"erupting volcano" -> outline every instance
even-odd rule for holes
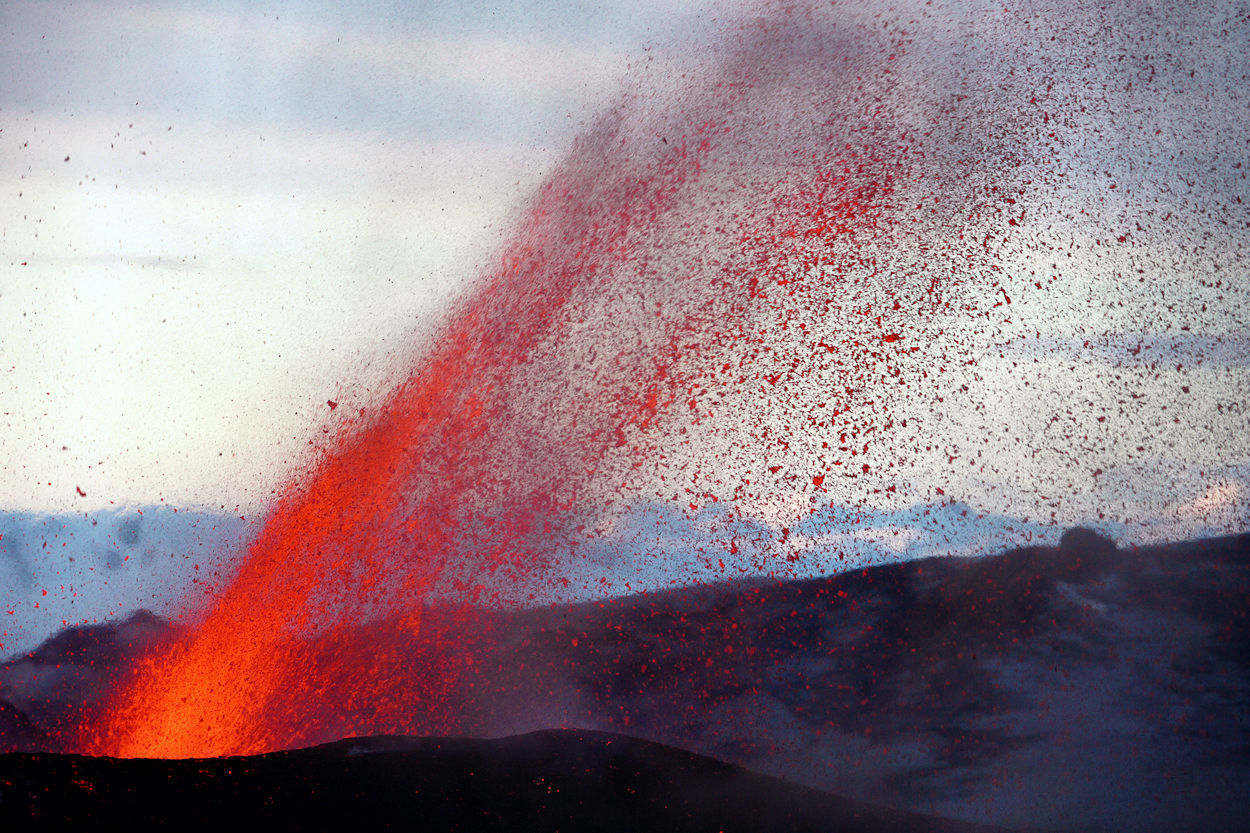
[[[918,460],[983,473],[990,456],[933,435],[930,425],[966,391],[986,353],[1013,336],[1013,302],[1061,282],[1069,242],[1049,224],[1065,212],[1085,140],[1101,124],[1078,72],[1085,40],[1103,24],[1088,14],[1040,26],[1061,41],[1023,38],[1035,18],[982,10],[970,35],[963,13],[916,2],[885,15],[870,4],[818,8],[780,4],[722,36],[707,63],[643,65],[615,105],[591,124],[522,210],[492,264],[452,310],[395,389],[368,402],[333,401],[317,458],[272,501],[263,526],[204,609],[188,608],[187,627],[151,650],[66,748],[109,756],[180,758],[260,753],[373,734],[461,734],[483,708],[484,680],[507,675],[509,637],[492,611],[542,607],[580,585],[580,600],[627,594],[632,588],[588,553],[633,510],[657,505],[697,520],[714,540],[685,584],[801,576],[813,535],[797,525],[837,506],[885,507],[948,500],[940,481],[917,473]],[[734,623],[712,635],[726,664],[743,645]],[[643,660],[635,673],[645,682],[657,665]],[[1129,135],[1151,119],[1144,104]]]
[[[806,15],[785,13],[744,25],[725,48],[725,59],[658,102],[644,84],[589,129],[528,207],[494,267],[455,310],[435,344],[385,402],[344,419],[314,465],[279,497],[235,575],[184,639],[152,656],[81,745],[93,752],[124,756],[190,757],[261,752],[352,734],[451,730],[471,693],[456,683],[475,651],[448,626],[486,603],[538,602],[614,509],[642,499],[673,502],[692,511],[714,502],[748,515],[780,499],[795,519],[840,495],[883,491],[903,472],[924,404],[940,396],[939,375],[974,364],[972,345],[945,336],[970,320],[994,322],[1011,301],[1000,256],[1020,213],[1016,203],[1046,160],[1050,82],[1041,72],[1021,73],[989,97],[984,81],[1000,71],[992,62],[969,65],[943,59],[940,43],[916,47],[913,34],[929,24],[855,22],[824,29]],[[395,645],[359,643],[347,626],[387,616],[428,649],[416,658]],[[771,546],[779,576],[793,557],[784,528]],[[443,621],[435,630],[424,619],[435,604]],[[694,582],[722,579],[713,568]]]

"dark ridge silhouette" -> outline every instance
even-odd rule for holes
[[[35,751],[48,748],[49,744],[46,733],[32,723],[22,711],[4,700],[0,700],[0,751]]]
[[[145,609],[141,609],[118,621],[70,627],[51,636],[34,650],[11,657],[0,667],[0,703],[4,702],[25,718],[28,725],[0,713],[0,752],[37,750],[62,751],[71,748],[82,724],[91,720],[105,699],[132,668],[136,659],[181,632],[180,628]]]
[[[18,754],[0,755],[0,823],[7,828],[73,826],[233,826],[344,830],[404,828],[467,831],[842,831],[869,833],[974,833],[987,828],[852,801],[757,774],[706,757],[638,739],[586,731],[548,731],[497,740],[386,737],[352,739],[308,749],[257,756],[175,761]]]
[[[1074,527],[1066,531],[1061,538],[1059,549],[1064,558],[1075,560],[1083,559],[1098,565],[1107,566],[1115,554],[1116,544],[1114,540],[1088,527]]]
[[[54,660],[97,666],[114,666],[137,649],[146,648],[156,638],[164,637],[170,626],[168,621],[145,609],[140,609],[117,621],[79,626],[62,630],[45,640],[37,649],[22,656],[26,659],[38,663]]]
[[[359,624],[363,640],[405,656],[415,678],[436,660],[440,628],[472,628],[453,637],[473,650],[475,662],[457,679],[454,735],[494,737],[573,725],[649,739],[858,800],[1011,828],[1096,831],[1239,830],[1243,819],[1237,796],[1250,776],[1250,613],[1250,535],[1119,550],[1098,534],[1071,530],[1059,547],[1031,547],[977,559],[939,558],[883,565],[816,580],[709,585],[585,604],[510,611],[481,611],[470,621],[432,609],[423,612],[421,639],[390,618]],[[95,710],[144,645],[160,645],[172,626],[147,614],[120,623],[64,632],[0,669],[0,696],[15,709],[0,711],[0,748],[73,752],[75,732],[91,726]],[[354,734],[344,728],[371,716],[332,689],[324,692],[324,723],[289,744],[304,747]],[[401,726],[381,728],[393,734],[448,734],[423,724],[416,708]],[[308,638],[310,658],[342,650],[335,635]]]

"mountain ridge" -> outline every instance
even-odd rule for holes
[[[830,577],[707,585],[569,605],[481,613],[468,632],[452,632],[433,607],[422,620],[426,641],[404,642],[397,625],[385,619],[358,625],[352,642],[407,653],[414,670],[437,652],[441,638],[472,655],[451,685],[454,726],[423,724],[419,713],[377,728],[390,733],[502,736],[559,726],[576,726],[646,738],[855,799],[1000,826],[1047,830],[1182,830],[1199,818],[1211,829],[1236,829],[1240,811],[1229,799],[1250,774],[1250,632],[1244,600],[1250,589],[1250,535],[1123,549],[1092,530],[1070,530],[1056,547],[1029,547],[982,558],[935,558],[863,568]],[[12,679],[48,674],[47,686],[13,702],[53,747],[68,740],[91,712],[71,709],[74,678],[55,666],[115,657],[115,646],[70,657],[61,641],[0,667],[0,698],[9,698]],[[305,745],[353,734],[376,718],[366,709],[336,714],[332,688],[317,730],[295,742]],[[344,649],[334,638],[313,636],[308,655],[316,662]],[[98,668],[89,682],[104,690],[116,680]]]

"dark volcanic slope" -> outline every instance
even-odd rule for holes
[[[74,756],[12,754],[0,756],[0,825],[7,829],[88,824],[107,827],[191,826],[350,830],[400,827],[444,831],[717,831],[861,831],[865,833],[971,833],[982,828],[862,804],[790,784],[683,751],[635,739],[592,732],[552,731],[493,741],[380,737],[345,741],[310,749],[251,757],[180,761],[104,759]]]
[[[137,656],[179,633],[179,628],[145,610],[141,610],[118,622],[69,628],[49,638],[34,651],[12,657],[0,669],[0,752],[49,750],[58,751],[75,737],[78,722],[90,718],[93,711],[112,690]]]
[[[1250,769],[1250,535],[1120,551],[1099,536],[1074,530],[1059,548],[1030,548],[982,559],[930,559],[802,582],[725,585],[577,606],[481,616],[479,633],[457,635],[455,645],[477,645],[472,671],[456,682],[463,695],[453,735],[500,736],[553,727],[581,726],[645,738],[872,803],[1023,829],[1101,831],[1242,830]],[[90,707],[129,655],[121,646],[159,637],[159,624],[143,617],[119,627],[61,636],[0,669],[0,718],[0,748],[58,749],[78,721],[90,722]],[[381,621],[364,627],[382,644],[394,645],[403,629]],[[415,713],[410,724],[375,729],[404,734],[447,734],[449,729],[424,727]],[[403,647],[420,674],[422,646]],[[303,742],[330,740],[353,732],[341,729]]]
[[[1031,548],[982,559],[938,559],[888,565],[826,579],[744,588],[713,588],[537,614],[512,633],[494,670],[500,693],[488,719],[515,715],[520,728],[528,711],[562,699],[572,713],[564,719],[668,742],[765,772],[858,798],[1011,827],[1056,830],[1243,830],[1250,762],[1250,536],[1126,550],[1083,530],[1073,530],[1060,548]]]

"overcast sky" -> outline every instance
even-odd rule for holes
[[[380,385],[393,352],[412,342],[498,243],[511,209],[534,189],[583,124],[611,101],[646,45],[706,26],[692,3],[615,3],[14,3],[0,7],[0,446],[0,508],[80,511],[122,502],[259,506],[300,456],[326,405],[347,378]]]
[[[676,1],[565,3],[9,3],[0,8],[0,484],[0,508],[83,512],[111,505],[162,502],[254,511],[306,453],[308,439],[346,383],[377,389],[507,232],[510,213],[537,186],[583,125],[612,103],[635,65],[656,49],[677,63],[705,60],[701,45],[734,5]],[[1038,300],[1020,299],[1013,323],[982,363],[971,397],[988,406],[940,414],[940,429],[986,446],[991,472],[963,478],[961,498],[1007,514],[1037,511],[1039,482],[1083,455],[1108,461],[1105,478],[1069,488],[1060,519],[1082,521],[1109,505],[1120,519],[1205,517],[1243,529],[1250,500],[1246,287],[1245,177],[1224,163],[1246,147],[1236,47],[1225,37],[1202,47],[1203,63],[1186,66],[1160,130],[1177,137],[1168,176],[1211,167],[1215,194],[1201,212],[1190,204],[1199,191],[1160,186],[1130,149],[1095,135],[1074,154],[1073,190],[1088,194],[1104,189],[1103,174],[1166,194],[1187,212],[1183,230],[1144,241],[1135,254],[1097,253],[1098,232],[1059,204],[1049,208],[1084,275]],[[1053,404],[1066,398],[1124,416],[1083,444],[1052,424]],[[1223,269],[1220,288],[1176,289],[1175,270]],[[1170,414],[1122,407],[1130,389],[1157,404],[1178,399]],[[1116,261],[1131,272],[1145,262],[1146,287],[1124,287]],[[1199,125],[1209,126],[1207,145],[1182,157]],[[1037,439],[1031,458],[1015,445],[1022,435]],[[1201,256],[1185,247],[1206,240]]]

